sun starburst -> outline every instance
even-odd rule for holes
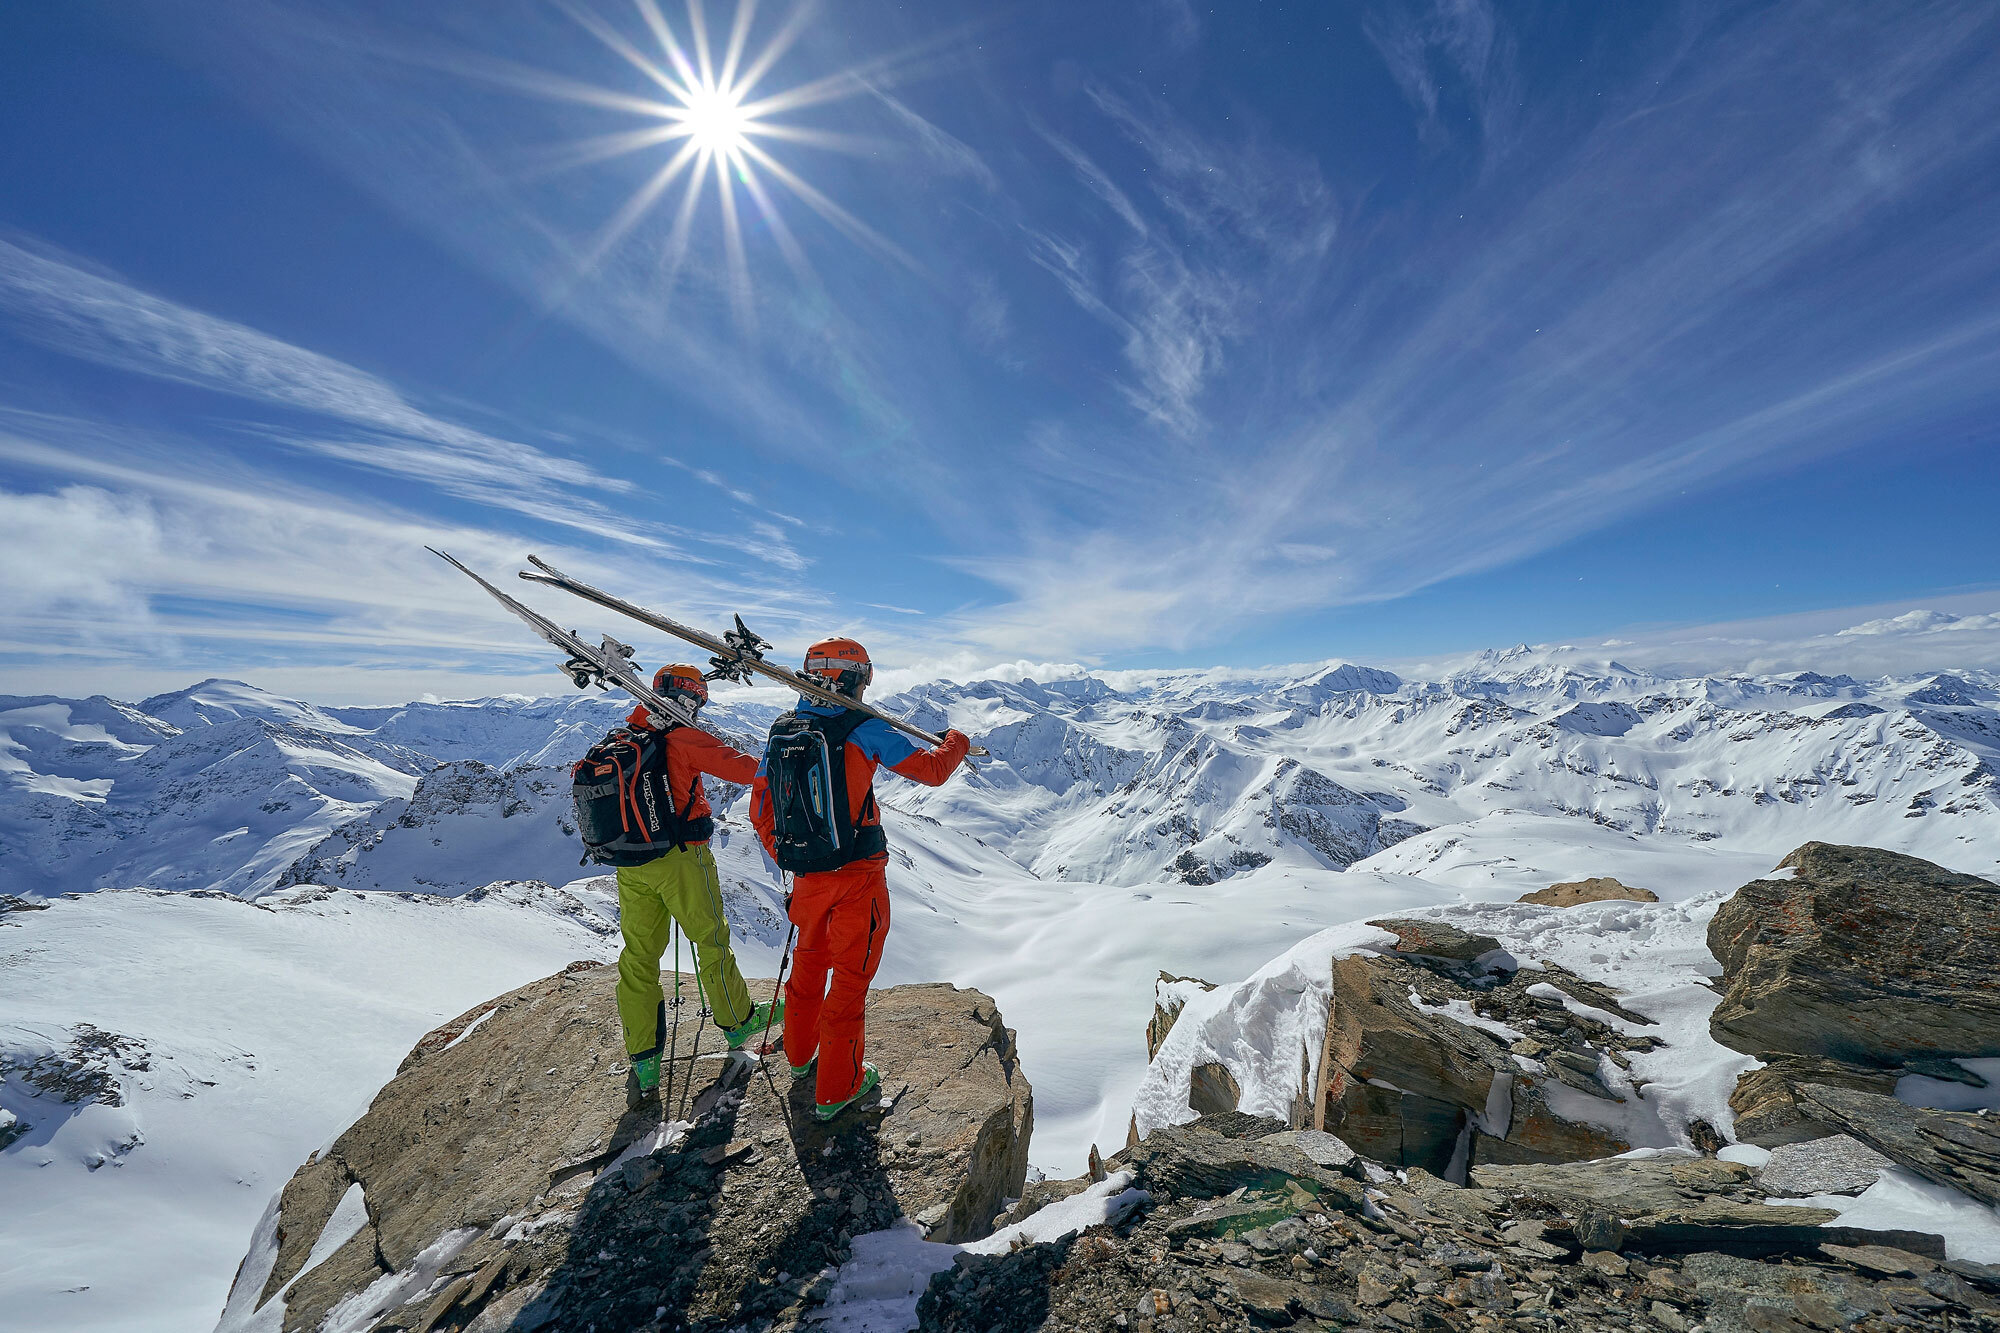
[[[688,259],[711,176],[714,181],[728,291],[740,326],[754,327],[754,301],[741,219],[752,206],[787,265],[800,280],[817,285],[817,277],[768,182],[773,182],[846,237],[890,259],[915,266],[901,250],[778,158],[767,144],[785,143],[850,152],[873,146],[870,140],[777,119],[792,112],[875,90],[917,53],[884,58],[774,92],[760,91],[767,75],[798,39],[814,7],[806,0],[753,49],[758,0],[737,0],[726,40],[712,42],[703,0],[687,0],[681,28],[652,0],[631,0],[645,36],[637,41],[583,0],[559,0],[565,12],[596,40],[643,76],[652,88],[642,96],[538,71],[486,66],[478,72],[525,91],[638,116],[643,124],[566,146],[557,165],[574,167],[641,152],[663,153],[663,160],[579,251],[576,280],[589,276],[678,185],[661,258],[664,300],[669,297]]]

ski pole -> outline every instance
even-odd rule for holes
[[[677,1040],[682,1008],[680,958],[680,934],[677,921],[670,917],[670,932],[674,945],[674,988],[671,1002],[673,1027],[669,1041],[669,1054],[661,1103],[663,1110],[672,1105],[672,1071],[677,1053]]]
[[[687,1077],[684,1081],[683,1096],[689,1097],[699,1057],[699,1047],[705,1023],[711,1016],[700,972],[700,954],[698,945],[693,951],[695,955],[695,981],[700,1002],[693,1048],[690,1058],[690,1065]],[[692,1104],[690,1096],[689,1102],[690,1108]]]
[[[769,1032],[775,1015],[779,994],[782,987],[788,965],[790,952],[797,928],[795,922],[791,922],[785,946],[781,954],[781,964],[774,986],[772,1003],[767,1010],[767,1021],[759,1047],[760,1060],[767,1051]],[[789,922],[790,892],[786,897],[786,913]]]

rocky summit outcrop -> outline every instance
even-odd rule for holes
[[[1563,907],[1574,906],[1593,902],[1621,900],[1644,902],[1658,902],[1658,895],[1649,890],[1627,885],[1612,877],[1592,877],[1578,881],[1562,882],[1521,896],[1517,901],[1534,904]]]
[[[2000,1055],[2000,884],[1889,851],[1815,843],[1804,844],[1779,863],[1792,877],[1761,879],[1744,886],[1716,913],[1709,927],[1708,946],[1725,971],[1726,990],[1710,1021],[1715,1039],[1739,1051],[1832,1059],[1856,1065],[1890,1069],[1924,1057],[1936,1060]]]
[[[1310,1122],[1378,1162],[1423,1169],[1461,1182],[1475,1164],[1573,1161],[1612,1155],[1631,1146],[1605,1125],[1617,1121],[1613,1109],[1633,1094],[1628,1053],[1653,1049],[1658,1039],[1629,1033],[1579,1010],[1590,1009],[1645,1027],[1651,1020],[1626,1008],[1606,988],[1549,965],[1522,970],[1494,939],[1426,918],[1371,922],[1399,937],[1392,953],[1333,959],[1332,995]],[[1606,1109],[1596,1120],[1576,1108],[1596,1102]]]
[[[1784,860],[1794,877],[1753,881],[1722,906],[1709,925],[1709,947],[1724,967],[1724,993],[1710,1020],[1715,1038],[1764,1062],[1740,1079],[1731,1099],[1739,1139],[1773,1148],[1841,1135],[1913,1173],[1987,1203],[2000,1205],[2000,1127],[1990,1115],[1924,1108],[1897,1098],[1898,1083],[1907,1074],[1982,1087],[1985,1080],[1958,1060],[2000,1055],[2000,885],[1890,852],[1809,842]]]
[[[886,1071],[881,1091],[829,1126],[813,1119],[810,1081],[793,1081],[782,1060],[726,1054],[712,1025],[700,1037],[692,998],[671,1036],[661,1111],[627,1111],[624,1054],[613,1004],[614,967],[581,964],[488,1002],[424,1038],[358,1121],[293,1177],[239,1272],[223,1326],[246,1326],[254,1309],[268,1329],[445,1330],[793,1328],[824,1294],[853,1237],[910,1217],[940,1241],[985,1236],[997,1212],[1024,1190],[1033,1098],[1008,1030],[988,996],[943,985],[900,986],[869,995],[870,1056]]]
[[[964,1255],[932,1281],[919,1306],[920,1328],[945,1333],[1012,1333],[1033,1329],[1117,1329],[1129,1333],[1187,1333],[1218,1329],[1474,1330],[1512,1328],[1800,1333],[1811,1328],[2000,1330],[2000,1268],[1945,1257],[1937,1235],[1828,1226],[1831,1210],[1766,1205],[1764,1185],[1752,1167],[1693,1156],[1591,1163],[1475,1167],[1468,1187],[1455,1186],[1419,1168],[1397,1176],[1360,1157],[1314,1158],[1314,1131],[1287,1131],[1282,1122],[1230,1113],[1156,1131],[1106,1164],[1131,1171],[1148,1199],[1113,1222],[995,1256]]]

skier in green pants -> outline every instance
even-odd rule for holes
[[[673,845],[642,864],[618,866],[616,874],[623,948],[619,957],[616,1002],[630,1060],[627,1092],[633,1109],[658,1096],[667,1019],[660,969],[676,921],[693,944],[699,986],[731,1049],[736,1049],[782,1015],[782,1007],[753,1002],[732,951],[715,862],[708,845],[714,822],[700,777],[704,773],[748,786],[760,762],[694,726],[670,725],[666,728],[664,774],[647,774],[653,785],[639,784],[633,812],[641,826],[663,828],[654,838]],[[708,698],[704,676],[692,666],[670,665],[656,673],[654,688],[697,710]],[[658,732],[661,724],[642,706],[626,722],[630,731]],[[668,804],[668,822],[657,820],[659,803]]]

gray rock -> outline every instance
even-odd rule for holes
[[[1357,1152],[1336,1135],[1319,1130],[1302,1129],[1285,1131],[1268,1136],[1265,1141],[1292,1147],[1320,1166],[1332,1170],[1347,1171],[1357,1160]]]
[[[1943,1257],[1942,1240],[1932,1235],[1828,1226],[1839,1214],[1827,1209],[1764,1205],[1751,1167],[1712,1159],[1616,1160],[1570,1164],[1472,1168],[1471,1177],[1476,1186],[1557,1209],[1565,1220],[1544,1222],[1542,1237],[1585,1250],[1633,1250],[1656,1254],[1681,1254],[1709,1250],[1759,1257],[1814,1254],[1823,1242],[1856,1245],[1882,1244]]]
[[[1889,1159],[1848,1135],[1835,1135],[1826,1138],[1782,1145],[1771,1150],[1771,1160],[1757,1171],[1759,1184],[1772,1195],[1799,1197],[1822,1194],[1856,1194],[1869,1187],[1891,1163]]]
[[[1865,1066],[1896,1067],[1915,1057],[1979,1057],[2000,1055],[2000,885],[1893,852],[1813,842],[1803,845],[1780,863],[1796,872],[1791,880],[1758,880],[1744,886],[1715,914],[1708,931],[1709,949],[1723,966],[1727,987],[1709,1022],[1716,1041],[1753,1055],[1775,1052],[1834,1059]]]
[[[1828,1137],[1836,1133],[1836,1127],[1822,1123],[1800,1108],[1795,1092],[1798,1086],[1811,1083],[1889,1095],[1893,1094],[1896,1076],[1884,1070],[1860,1067],[1822,1058],[1791,1056],[1767,1053],[1765,1066],[1743,1073],[1731,1094],[1730,1105],[1735,1115],[1735,1131],[1739,1141],[1769,1148]]]
[[[1270,1137],[1289,1128],[1285,1121],[1273,1117],[1254,1115],[1239,1110],[1201,1115],[1192,1125],[1200,1129],[1226,1138],[1259,1139]]]
[[[1473,934],[1446,922],[1423,919],[1385,919],[1367,922],[1398,936],[1397,952],[1468,963],[1501,947],[1494,937]]]
[[[1590,1207],[1637,1215],[1680,1208],[1710,1196],[1748,1197],[1754,1171],[1745,1165],[1712,1159],[1650,1160],[1615,1159],[1589,1162],[1537,1165],[1475,1166],[1470,1173],[1473,1184],[1515,1197],[1527,1197],[1567,1211]]]
[[[1991,1206],[2000,1206],[2000,1117],[1911,1107],[1894,1097],[1807,1084],[1795,1090],[1802,1107],[1818,1119],[1835,1126],[1904,1167],[1936,1183],[1952,1187]]]
[[[1948,1259],[1940,1266],[1981,1289],[1990,1292],[2000,1292],[2000,1265],[1989,1264],[1963,1259]]]
[[[1158,1128],[1138,1145],[1121,1150],[1110,1162],[1135,1169],[1139,1184],[1163,1200],[1213,1200],[1242,1189],[1250,1195],[1235,1234],[1275,1222],[1316,1200],[1327,1206],[1358,1212],[1364,1211],[1360,1184],[1321,1167],[1297,1148],[1269,1137],[1250,1139],[1224,1137],[1196,1124]]]
[[[1827,1329],[1847,1326],[1869,1317],[1893,1313],[1893,1302],[1875,1293],[1870,1284],[1840,1270],[1828,1268],[1800,1268],[1762,1263],[1738,1256],[1714,1252],[1691,1254],[1683,1263],[1683,1274],[1692,1280],[1696,1293],[1707,1304],[1711,1327],[1725,1330],[1795,1328],[1794,1314],[1818,1315]]]

